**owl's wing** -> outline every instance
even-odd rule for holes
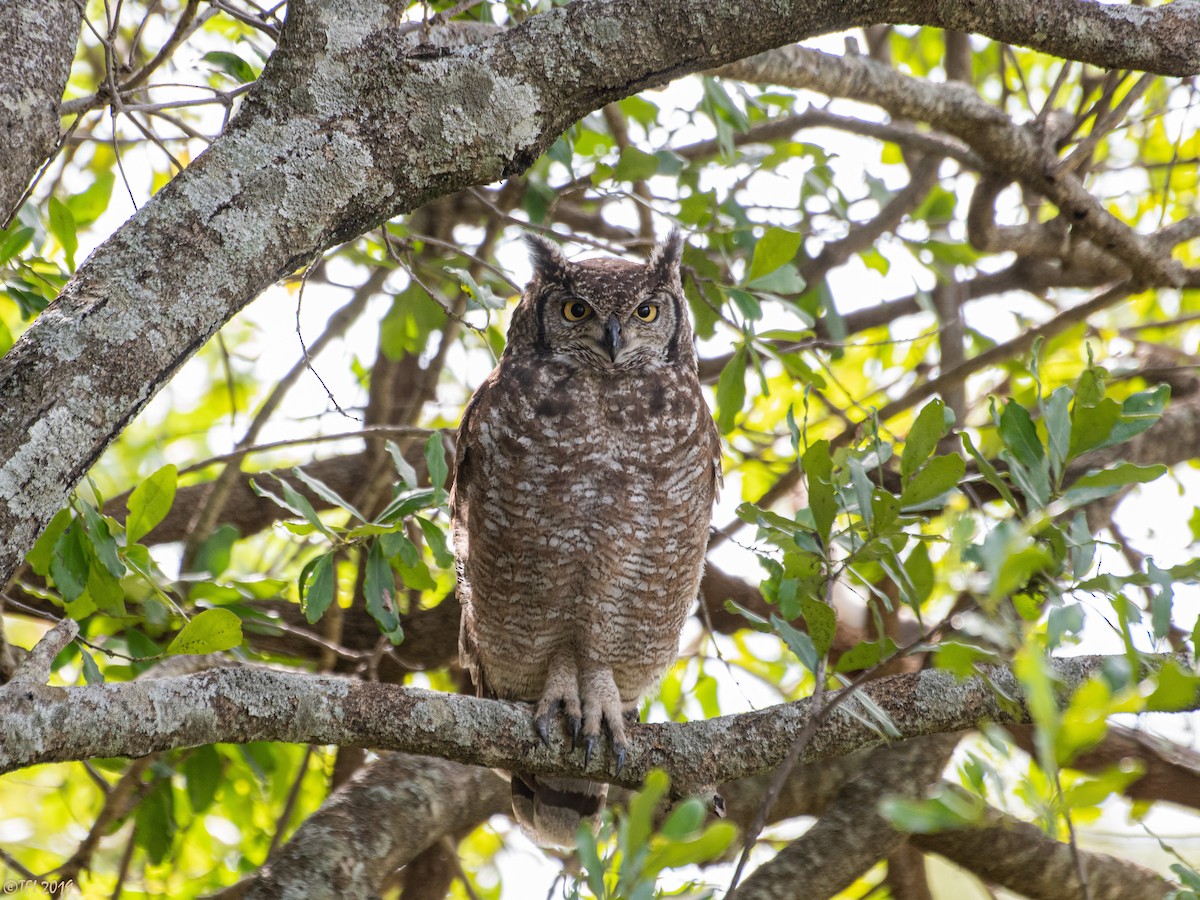
[[[720,437],[714,418],[710,414],[703,417],[707,424],[703,428],[704,433],[703,437],[708,443],[713,472],[712,501],[716,502],[723,487],[722,452]],[[702,396],[699,401],[704,405]]]
[[[469,673],[479,696],[490,696],[480,664],[470,584],[466,576],[466,561],[470,553],[469,530],[469,512],[470,498],[478,475],[476,462],[479,452],[479,410],[488,405],[495,381],[493,373],[481,386],[466,407],[457,433],[455,449],[455,462],[449,497],[452,536],[455,549],[458,588],[457,593],[462,610],[459,643],[460,662]]]

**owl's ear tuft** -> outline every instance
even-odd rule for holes
[[[559,246],[553,242],[537,234],[525,233],[523,237],[529,251],[530,260],[534,270],[534,275],[543,281],[562,281],[566,276],[568,263]]]
[[[659,283],[666,284],[677,283],[680,279],[679,272],[683,246],[683,238],[681,232],[678,228],[672,228],[667,237],[656,245],[651,252],[647,262],[647,270]]]

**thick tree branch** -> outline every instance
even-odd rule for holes
[[[66,688],[21,684],[0,687],[0,773],[34,764],[110,756],[140,756],[160,750],[219,742],[276,741],[374,747],[441,757],[459,762],[545,774],[576,775],[631,786],[639,785],[651,768],[665,768],[679,791],[687,792],[771,770],[780,763],[808,718],[809,700],[688,724],[646,724],[632,728],[630,757],[618,778],[611,752],[597,753],[586,767],[580,753],[566,752],[562,734],[545,748],[534,731],[529,708],[525,705],[333,677],[303,675],[248,667],[215,669],[192,675]],[[903,738],[960,731],[986,720],[1008,723],[1026,721],[1020,705],[998,700],[996,691],[1020,699],[1021,689],[1008,667],[983,667],[981,676],[959,681],[944,671],[932,670],[880,678],[859,688],[886,712]],[[881,734],[843,709],[828,716],[807,746],[803,761],[835,757],[883,743]],[[1099,670],[1106,656],[1054,658],[1052,668],[1068,694]],[[1171,657],[1150,657],[1156,664]],[[1190,708],[1200,708],[1199,694]]]
[[[491,771],[440,760],[397,754],[361,770],[308,819],[288,843],[243,890],[224,895],[252,898],[317,897],[377,897],[384,879],[399,866],[407,864],[446,835],[474,826],[492,813],[504,811],[510,804],[510,786]]]
[[[986,881],[1004,887],[1032,900],[1109,900],[1158,900],[1175,887],[1156,873],[1132,862],[1102,853],[1078,850],[1087,878],[1087,894],[1081,888],[1071,847],[1052,838],[1035,826],[989,807],[980,826],[911,836],[912,843],[924,851],[936,853],[973,872]]]
[[[847,781],[815,826],[754,872],[732,895],[737,900],[774,900],[795,897],[801,885],[807,897],[831,897],[848,886],[881,859],[904,844],[908,836],[894,829],[878,809],[881,798],[890,794],[916,799],[922,796],[930,784],[937,781],[960,737],[955,734],[940,734],[872,750],[856,777]]]
[[[59,107],[70,71],[81,24],[81,7],[73,0],[48,0],[35,4],[14,0],[0,0],[0,45],[5,49],[0,56],[0,161],[0,229],[6,225],[34,175],[55,149],[59,136]]]

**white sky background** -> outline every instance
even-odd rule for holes
[[[1164,567],[1194,557],[1190,534],[1182,528],[1200,496],[1200,475],[1191,467],[1184,468],[1142,489],[1121,505],[1117,520],[1132,544]],[[253,326],[256,338],[237,347],[234,365],[251,368],[257,380],[267,386],[293,365],[302,352],[295,333],[296,295],[274,286],[238,317]],[[886,277],[854,260],[829,274],[830,287],[843,313],[933,286],[929,275],[898,243],[883,240],[878,247],[893,265]],[[369,366],[374,354],[379,320],[390,306],[390,297],[379,296],[344,338],[315,360],[315,366],[343,409],[361,406],[366,397],[348,367],[353,356]],[[325,392],[312,373],[304,374],[258,442],[352,430],[358,424],[333,413]],[[807,132],[801,137],[838,154],[832,164],[848,197],[866,196],[866,173],[884,178],[892,189],[904,186],[905,171],[879,166],[877,143],[823,128]],[[506,820],[497,819],[492,826],[515,834],[500,858],[506,900],[545,896],[561,867],[523,838]],[[460,406],[465,390],[478,386],[493,364],[477,340],[469,336],[451,352],[441,397],[448,417]],[[1125,821],[1125,803],[1110,802],[1100,823],[1080,828],[1084,845],[1096,844],[1108,831],[1121,836],[1116,852],[1136,857],[1165,871],[1155,840]],[[1001,341],[1019,333],[1019,314],[1044,315],[1044,306],[1031,298],[1010,294],[1003,302],[971,303],[965,312],[971,324]],[[173,408],[190,408],[199,402],[209,377],[207,364],[193,358],[138,418],[138,426],[159,421]],[[1147,820],[1153,830],[1172,841],[1194,866],[1200,866],[1200,819],[1170,808],[1160,808]],[[792,168],[756,176],[747,189],[755,202],[794,210],[798,205],[800,160]],[[300,321],[308,341],[320,334],[329,315],[348,300],[349,293],[312,283],[306,287]],[[700,89],[696,79],[686,79],[647,95],[665,111],[674,107],[671,124],[680,124],[699,103]],[[1118,653],[1122,646],[1097,605],[1090,606],[1082,642],[1069,653]],[[775,695],[746,678],[721,683],[722,710],[733,712],[776,702]],[[79,259],[102,237],[114,231],[134,210],[119,179],[107,214],[81,240]],[[158,149],[125,150],[122,158],[139,204],[149,198],[151,164],[162,163]],[[1143,717],[1148,725],[1177,741],[1196,747],[1200,715]],[[755,579],[761,570],[752,554],[729,541],[713,554],[718,565]],[[1200,590],[1180,587],[1175,594],[1175,621],[1189,631],[1200,610]],[[531,273],[522,247],[512,243],[497,252],[513,281],[523,283]],[[217,454],[231,449],[250,417],[243,409],[235,429],[223,422],[209,435],[210,449]],[[741,497],[739,478],[730,474],[714,521],[729,522]],[[699,120],[676,135],[676,144],[713,137],[705,121]],[[914,317],[896,324],[897,337],[914,337],[930,327],[927,319]],[[331,279],[353,285],[361,281],[361,271],[342,263],[330,266]],[[832,111],[883,119],[878,109],[835,100]],[[166,459],[181,465],[194,461],[187,442],[163,448]],[[1102,569],[1127,571],[1122,556],[1107,550],[1098,557]],[[193,43],[182,49],[181,66],[185,70],[209,48]],[[840,34],[808,43],[837,54],[844,49]],[[707,871],[707,883],[724,886],[730,872],[719,866]],[[154,95],[157,102],[194,96],[194,92],[161,90]],[[961,178],[943,184],[966,197],[973,180]],[[619,212],[621,224],[637,226],[633,206],[627,202]],[[796,321],[770,321],[781,314],[770,311],[761,327],[797,327]],[[406,277],[397,271],[388,282],[389,290],[401,290]],[[717,170],[707,177],[733,182],[733,174]],[[703,349],[719,353],[721,333]],[[752,543],[754,533],[743,529],[738,541]],[[636,124],[630,126],[635,142],[644,138]],[[330,444],[319,451],[322,456],[340,451]],[[666,133],[650,135],[649,145],[656,145]],[[146,475],[161,463],[148,460]],[[669,223],[660,217],[659,230],[664,234]],[[208,133],[215,133],[220,119],[215,117]],[[87,186],[67,182],[73,191]],[[770,856],[760,847],[756,859]],[[1166,532],[1155,524],[1172,523]],[[671,194],[667,185],[655,194]]]

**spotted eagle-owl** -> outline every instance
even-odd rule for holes
[[[677,230],[655,248],[644,265],[610,257],[569,263],[553,242],[527,236],[535,273],[513,314],[505,352],[466,409],[458,434],[456,471],[451,503],[462,615],[460,655],[481,696],[536,703],[535,728],[546,742],[552,722],[563,715],[574,746],[580,739],[588,760],[606,725],[619,768],[626,754],[625,714],[635,720],[638,700],[676,659],[682,624],[698,592],[720,467],[719,438],[700,388],[692,335],[679,274],[682,240]],[[597,824],[608,786],[588,781],[512,773],[514,816],[544,845],[572,846],[580,821]]]

